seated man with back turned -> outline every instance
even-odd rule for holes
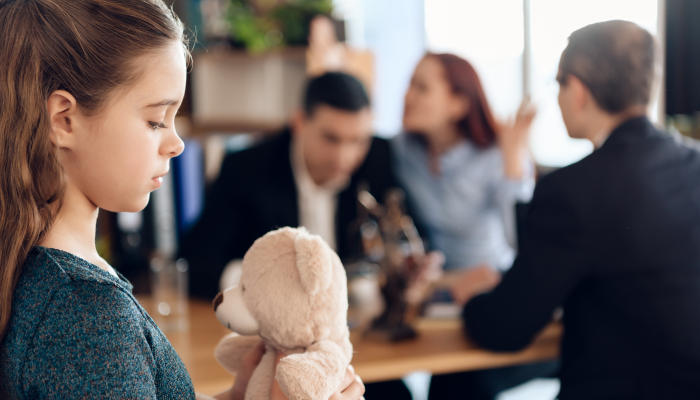
[[[544,177],[538,184],[526,215],[517,260],[495,291],[475,297],[466,306],[463,313],[467,334],[483,347],[499,351],[513,351],[525,347],[550,320],[556,307],[563,306],[564,334],[563,338],[560,399],[687,399],[700,397],[700,152],[681,145],[669,135],[656,129],[646,117],[654,78],[655,48],[651,34],[636,25],[626,21],[610,21],[587,26],[573,33],[561,58],[557,80],[560,84],[559,105],[570,137],[589,139],[597,149],[581,161]]]
[[[334,248],[342,259],[360,256],[361,244],[358,229],[352,229],[356,218],[358,186],[366,184],[371,194],[382,202],[387,189],[397,186],[392,170],[388,141],[373,137],[369,98],[363,86],[355,77],[342,73],[327,73],[310,81],[305,92],[304,109],[295,116],[292,126],[270,140],[250,149],[228,155],[222,165],[220,175],[209,192],[202,216],[182,243],[180,255],[191,263],[190,284],[192,295],[212,299],[219,290],[219,281],[226,265],[232,260],[241,258],[256,239],[273,229],[286,226],[305,226],[311,233],[318,234]]]

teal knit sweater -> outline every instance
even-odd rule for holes
[[[195,399],[194,390],[189,376],[182,362],[164,335],[132,295],[132,286],[120,275],[118,279],[102,269],[74,255],[55,249],[35,247],[25,262],[14,296],[9,330],[0,347],[0,377],[13,399]]]

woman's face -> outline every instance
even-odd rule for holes
[[[468,111],[467,100],[454,94],[445,74],[444,67],[435,57],[428,56],[423,58],[416,67],[407,92],[405,96],[405,106],[403,119],[404,131],[432,135],[445,131],[454,126],[454,124],[465,116]]]
[[[175,131],[174,118],[184,96],[186,77],[186,63],[182,45],[174,41],[170,46],[158,53],[145,58],[141,66],[145,71],[135,83],[124,89],[118,90],[97,115],[88,117],[75,110],[66,112],[67,131],[58,135],[54,128],[54,138],[59,137],[58,144],[61,148],[61,162],[67,172],[69,185],[83,193],[94,205],[107,210],[133,212],[143,209],[148,203],[150,192],[161,186],[162,178],[169,170],[169,160],[183,152],[184,144]],[[55,118],[52,114],[52,123],[56,126]]]

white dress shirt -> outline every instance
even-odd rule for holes
[[[300,140],[292,138],[290,149],[290,159],[298,197],[298,208],[299,226],[305,227],[310,233],[318,235],[326,241],[333,250],[337,250],[336,235],[336,222],[335,218],[337,209],[338,194],[348,186],[350,180],[344,179],[337,179],[323,185],[317,185],[310,176],[304,158],[302,144]],[[220,286],[221,290],[237,284],[241,274],[241,260],[232,260],[225,268],[220,279]]]
[[[297,190],[298,202],[299,224],[307,229],[310,233],[318,235],[326,241],[332,249],[337,250],[336,235],[336,222],[335,218],[337,209],[338,195],[348,184],[347,179],[338,179],[322,185],[317,185],[310,176],[304,158],[302,143],[298,138],[293,138],[290,148],[290,159]]]

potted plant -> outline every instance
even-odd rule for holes
[[[322,15],[330,17],[333,10],[332,0],[229,0],[228,8],[226,13],[230,26],[231,36],[235,44],[255,53],[263,52],[272,49],[287,46],[308,46],[309,25],[312,19],[317,16]]]

